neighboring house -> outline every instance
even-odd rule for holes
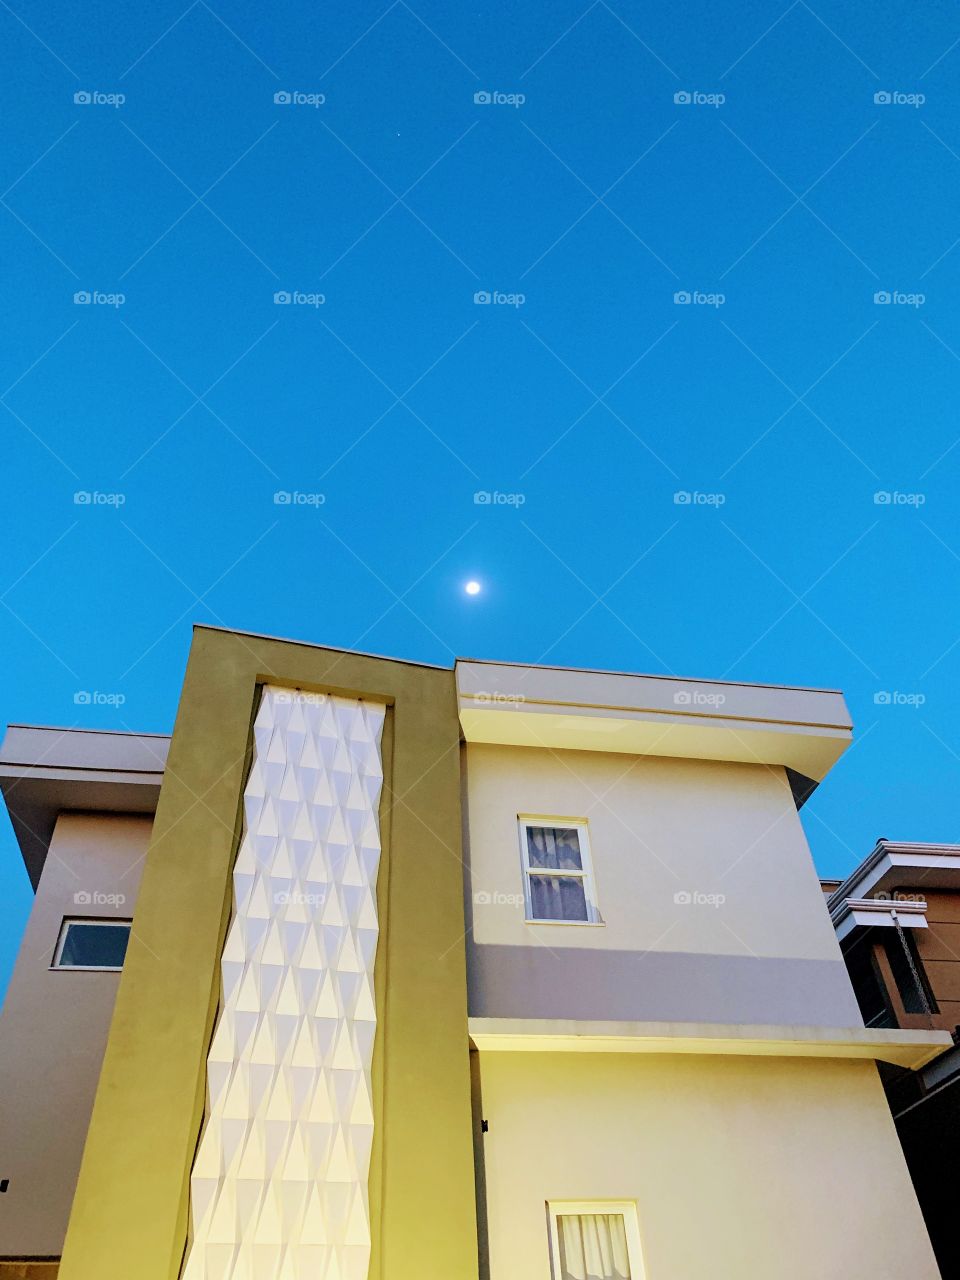
[[[848,712],[838,692],[467,661],[440,668],[216,629],[197,627],[168,758],[167,739],[11,728],[0,756],[0,781],[38,894],[0,1024],[0,1274],[87,1280],[377,1280],[810,1280],[936,1280],[938,1273],[875,1064],[919,1070],[951,1045],[944,1030],[863,1025],[796,810],[852,740]]]
[[[960,963],[960,845],[905,843],[881,839],[868,857],[842,882],[825,882],[830,913],[866,1026],[889,1028],[938,1029],[949,1033],[955,1044],[925,1067],[909,1071],[886,1066],[881,1071],[901,1142],[943,1275],[957,1275],[955,1232],[956,1214],[956,1153],[960,1135]]]

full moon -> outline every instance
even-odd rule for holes
[[[475,580],[470,580],[465,585],[465,590],[467,594],[473,596],[479,594],[481,590],[481,586],[479,582]]]

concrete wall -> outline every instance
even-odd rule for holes
[[[383,747],[385,778],[380,814],[383,855],[376,884],[380,929],[374,984],[378,1027],[373,1064],[374,1136],[369,1190],[372,1233],[370,1280],[477,1279],[477,1254],[465,965],[456,700],[452,671],[213,629],[196,628],[138,902],[136,928],[153,954],[135,949],[122,975],[62,1259],[60,1280],[177,1280],[187,1237],[189,1179],[204,1110],[207,1060],[220,990],[220,963],[232,902],[231,874],[239,841],[241,800],[250,757],[252,725],[261,683],[387,703]]]
[[[813,1276],[862,1280],[938,1280],[939,1275],[874,1064],[812,1060],[589,1054],[480,1053],[482,1103],[489,1130],[484,1139],[491,1280],[551,1280],[544,1202],[553,1199],[627,1199],[637,1203],[647,1280],[761,1280],[809,1280]]]
[[[0,1257],[56,1257],[61,1252],[107,1038],[120,974],[49,969],[64,917],[131,918],[152,824],[150,816],[69,813],[59,817],[0,1019],[0,1176],[10,1180],[9,1190],[0,1199]],[[77,901],[77,895],[89,894],[92,902]]]
[[[554,751],[469,743],[465,748],[465,841],[469,868],[467,900],[470,1011],[473,1016],[846,1025],[863,1025],[784,772],[768,766],[575,751]],[[588,819],[602,926],[525,923],[517,814],[537,814]]]

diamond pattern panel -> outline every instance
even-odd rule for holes
[[[376,884],[380,854],[378,807],[383,778],[380,745],[385,706],[365,701],[300,693],[267,686],[255,721],[253,762],[245,790],[243,834],[233,875],[233,910],[222,957],[222,998],[207,1065],[207,1114],[191,1176],[191,1229],[183,1280],[366,1280],[371,1252],[367,1184],[373,1133],[371,1064],[376,1025],[372,969],[378,940]]]

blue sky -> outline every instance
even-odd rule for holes
[[[879,837],[956,840],[960,749],[954,733],[958,669],[960,265],[956,212],[960,175],[960,17],[950,4],[641,4],[631,0],[461,7],[425,0],[331,5],[182,2],[29,6],[15,0],[0,6],[6,136],[0,228],[6,273],[0,367],[6,515],[0,617],[6,677],[0,720],[157,731],[171,728],[194,620],[444,663],[460,655],[843,688],[854,716],[857,741],[802,814],[821,874],[848,871]],[[30,906],[29,890],[5,816],[0,834],[3,978]],[[123,705],[77,705],[78,690],[114,696]],[[461,588],[473,576],[485,589],[472,599]]]

